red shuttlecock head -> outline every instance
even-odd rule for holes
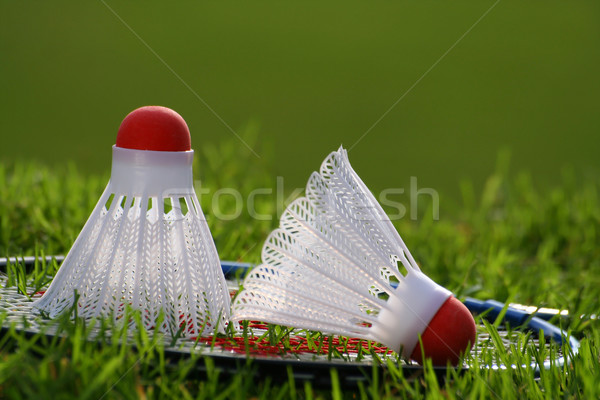
[[[116,146],[122,148],[141,150],[162,151],[176,152],[181,151],[189,151],[191,148],[191,142],[189,129],[184,119],[176,112],[168,108],[160,106],[146,106],[137,109],[128,114],[122,122],[118,131],[116,142]]]
[[[457,365],[462,355],[475,343],[476,335],[476,326],[472,315],[464,304],[451,295],[443,304],[430,322],[421,336],[421,342],[417,344],[412,353],[410,358],[421,364],[423,363],[423,353],[427,359],[431,359],[433,365],[444,366],[448,363],[452,365]]]

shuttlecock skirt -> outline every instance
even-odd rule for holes
[[[192,170],[193,151],[167,152],[125,149],[114,146],[111,179],[100,199],[49,288],[42,298],[34,305],[54,317],[73,305],[77,293],[78,315],[85,318],[109,316],[120,321],[128,305],[141,312],[144,327],[174,334],[179,331],[188,337],[212,333],[218,325],[221,331],[229,316],[229,296],[216,248],[193,187]],[[162,313],[162,323],[157,322]]]

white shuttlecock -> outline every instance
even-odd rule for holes
[[[251,271],[233,304],[232,320],[256,320],[377,341],[409,358],[422,362],[419,337],[426,355],[436,364],[457,363],[460,355],[475,339],[475,326],[473,318],[465,306],[448,291],[423,274],[391,222],[368,189],[351,167],[344,148],[325,158],[319,173],[312,173],[306,188],[306,196],[298,199],[288,206],[281,218],[280,227],[272,232],[266,241],[262,253],[262,264]],[[406,273],[400,273],[399,262],[405,267]]]
[[[190,136],[188,128],[182,116],[165,107],[151,106],[134,110],[122,121],[113,150],[111,178],[99,201],[45,294],[33,306],[54,317],[73,305],[75,291],[79,296],[77,301],[78,315],[85,318],[111,316],[118,320],[124,315],[127,306],[140,310],[144,327],[156,329],[172,335],[178,332],[187,338],[211,333],[218,327],[221,332],[229,318],[230,298],[216,248],[193,187],[192,164],[194,154],[190,147]],[[157,327],[157,319],[162,312],[164,321]]]

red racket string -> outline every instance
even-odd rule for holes
[[[238,336],[230,337],[203,337],[195,339],[199,342],[207,345],[211,345],[225,351],[229,351],[240,354],[247,354],[265,356],[269,356],[289,354],[305,354],[326,355],[333,350],[343,354],[357,354],[362,351],[368,354],[373,352],[377,354],[392,354],[393,352],[384,346],[374,345],[368,341],[354,338],[345,339],[341,339],[337,337],[322,337],[322,340],[313,340],[306,337],[298,336],[294,336],[281,340],[274,344],[265,336],[252,336],[243,337]],[[258,327],[263,328],[267,326],[259,322],[252,322],[249,326],[254,328]]]

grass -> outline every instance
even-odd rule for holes
[[[208,399],[245,398],[375,398],[600,398],[600,330],[597,319],[573,318],[563,326],[581,340],[581,349],[572,364],[543,371],[539,380],[534,379],[530,367],[501,372],[472,369],[462,373],[450,371],[446,383],[439,383],[432,367],[427,365],[421,378],[409,381],[394,364],[390,364],[383,375],[374,374],[370,382],[349,391],[339,384],[337,371],[331,370],[332,387],[320,387],[293,381],[275,382],[269,379],[255,381],[253,364],[241,365],[235,377],[224,377],[210,358],[193,357],[173,363],[166,359],[161,342],[150,336],[135,337],[139,350],[107,340],[101,344],[85,341],[89,327],[85,323],[64,321],[61,326],[66,335],[60,338],[37,335],[30,337],[14,329],[0,337],[0,397],[15,398],[204,398]],[[600,213],[597,181],[581,181],[577,174],[565,173],[550,190],[536,190],[533,178],[525,173],[509,173],[507,159],[500,157],[496,171],[488,177],[483,192],[476,192],[468,181],[461,184],[462,198],[437,221],[431,219],[431,207],[420,206],[419,219],[394,221],[416,259],[430,276],[459,295],[569,309],[574,316],[597,314],[600,309]],[[84,176],[73,166],[50,169],[34,162],[0,166],[0,255],[65,254],[96,202],[107,180],[107,176]],[[223,187],[238,188],[244,199],[256,187],[274,188],[275,184],[268,163],[260,164],[232,143],[226,142],[219,147],[206,148],[200,152],[195,170],[202,186],[212,193]],[[263,240],[277,220],[256,221],[245,210],[237,219],[223,220],[214,217],[211,196],[201,196],[201,202],[222,258],[258,262]],[[277,206],[266,195],[256,207],[264,214],[277,215]],[[204,365],[206,372],[202,377],[193,373],[196,365]],[[513,362],[519,361],[519,355],[498,354]],[[220,209],[229,212],[232,205],[223,201]]]

